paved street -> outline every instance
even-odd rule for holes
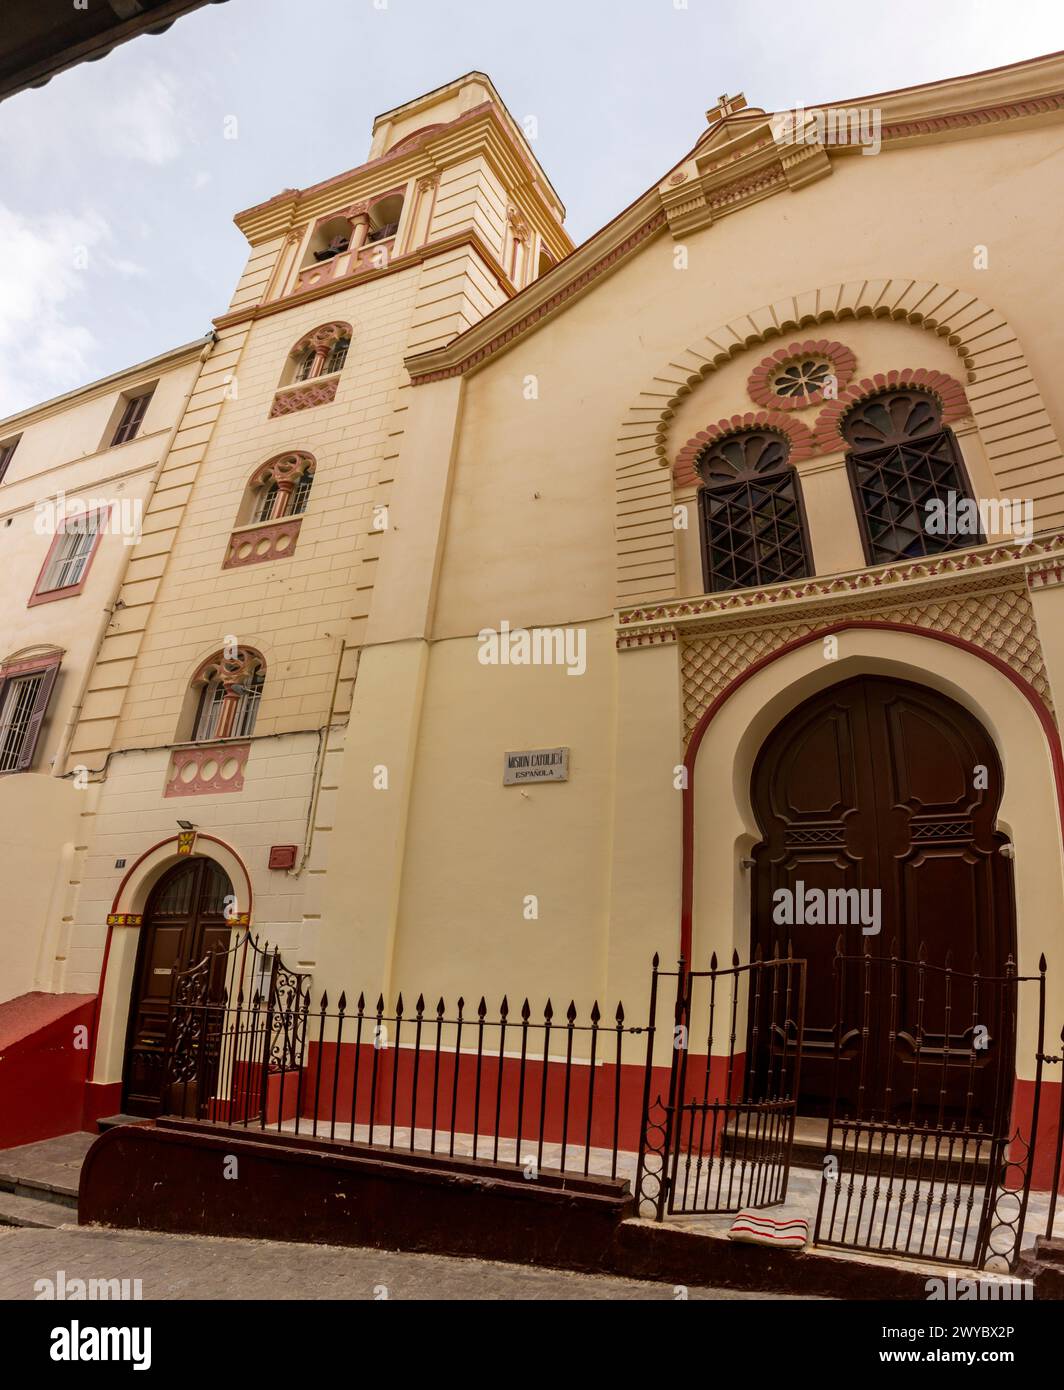
[[[122,1232],[65,1226],[52,1230],[0,1228],[0,1299],[34,1299],[34,1281],[63,1273],[68,1286],[71,1279],[141,1279],[144,1300],[264,1298],[291,1300],[306,1299],[559,1300],[672,1300],[678,1296],[674,1286],[440,1256],[282,1243]],[[768,1296],[707,1288],[690,1288],[688,1297],[703,1300],[744,1300]]]

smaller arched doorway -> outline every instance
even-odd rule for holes
[[[159,1112],[164,1079],[165,1051],[169,1024],[171,985],[174,973],[198,962],[217,946],[228,947],[233,929],[232,906],[235,901],[232,882],[226,872],[212,859],[196,855],[167,870],[153,888],[144,913],[134,977],[123,1072],[123,1112],[134,1115],[153,1116]]]
[[[838,1069],[835,1065],[836,982],[832,965],[839,937],[847,954],[916,961],[923,949],[932,965],[1000,977],[1015,949],[1013,885],[1006,837],[995,828],[1004,778],[993,739],[969,711],[936,690],[902,680],[865,674],[829,687],[791,711],[768,735],[755,762],[751,783],[753,809],[763,838],[753,851],[752,946],[769,956],[788,941],[808,965],[800,1113],[827,1115],[836,1083],[843,1105],[853,1102],[859,1085],[870,1095],[884,1082],[897,1090],[912,1078],[917,1037],[923,1063],[933,1056],[941,1062],[943,1114],[990,1122],[994,1101],[992,1081],[999,1061],[992,1044],[1006,1034],[995,1027],[989,1049],[976,1053],[971,1034],[978,1021],[977,999],[942,998],[947,986],[941,971],[922,976],[918,991],[909,972],[872,972],[885,997],[874,999],[870,1017],[877,1041],[873,1059],[878,1076],[858,1076],[857,1037],[840,1038]],[[860,990],[861,980],[845,979],[843,990]]]

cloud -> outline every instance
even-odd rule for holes
[[[164,164],[178,157],[182,147],[182,123],[177,104],[178,85],[175,78],[159,69],[144,71],[135,84],[121,92],[105,111],[95,113],[100,121],[105,151],[110,146],[115,154],[154,165]]]
[[[22,217],[0,202],[0,418],[82,383],[90,374],[90,361],[98,343],[91,330],[71,317],[101,248],[111,236],[107,222],[99,215],[53,215],[32,219]]]
[[[0,127],[0,152],[7,167],[39,178],[45,170],[54,179],[57,167],[77,176],[88,157],[96,166],[117,158],[151,166],[164,166],[180,156],[190,136],[189,116],[180,96],[188,89],[175,75],[152,63],[146,63],[131,77],[102,84],[97,78],[116,55],[101,64],[83,66],[63,75],[55,100],[41,100],[42,92],[24,92],[4,103],[4,119]]]

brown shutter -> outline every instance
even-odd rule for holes
[[[33,762],[42,724],[46,713],[54,684],[61,664],[57,662],[43,672],[43,677],[27,727],[16,770],[20,772],[29,770]]]

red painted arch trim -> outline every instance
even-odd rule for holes
[[[108,925],[93,1016],[87,1073],[90,1084],[94,1075],[98,1039],[100,1012],[115,926]],[[110,915],[116,915],[123,891],[130,879],[140,865],[151,855],[168,844],[177,844],[178,836],[174,835],[161,840],[144,851],[127,870],[113,898]],[[197,843],[204,841],[220,845],[238,861],[243,869],[247,885],[247,916],[250,923],[253,900],[252,878],[241,855],[230,845],[215,836],[197,834]]]
[[[117,913],[121,896],[127,884],[137,869],[147,858],[166,845],[172,843],[176,845],[179,837],[175,835],[163,839],[144,851],[127,870],[112,901],[111,914]],[[244,872],[247,883],[248,895],[247,907],[249,916],[253,905],[253,893],[251,876],[241,855],[228,843],[214,836],[197,833],[196,843],[209,842],[220,846],[237,860]]]
[[[1064,752],[1059,731],[1050,711],[1032,685],[1000,658],[966,639],[913,625],[874,620],[844,620],[790,641],[752,664],[718,694],[701,717],[692,734],[684,760],[686,783],[683,791],[682,828],[682,880],[680,954],[685,961],[691,961],[693,930],[694,818],[694,778],[698,750],[708,727],[724,705],[741,686],[773,662],[802,647],[847,630],[866,629],[904,633],[947,643],[981,659],[1004,675],[1026,698],[1040,721],[1050,749],[1062,843],[1064,839]]]

